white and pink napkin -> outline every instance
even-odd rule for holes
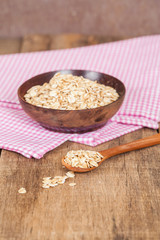
[[[160,118],[160,35],[156,35],[109,43],[72,49],[48,51],[43,52],[0,55],[0,148],[2,148],[18,152],[29,158],[31,157],[40,158],[47,152],[53,149],[68,140],[95,146],[99,144],[115,138],[143,127],[147,127],[157,129]],[[60,69],[83,69],[103,72],[114,76],[121,80],[126,85],[126,96],[123,104],[118,113],[102,128],[93,132],[81,134],[67,134],[54,132],[43,128],[37,123],[29,118],[22,109],[18,101],[17,94],[18,87],[25,81],[31,77],[40,73],[57,70]]]

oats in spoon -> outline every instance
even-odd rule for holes
[[[69,151],[64,158],[64,162],[65,162],[71,166],[73,167],[82,168],[87,168],[98,167],[98,162],[100,162],[103,158],[103,157],[99,152],[86,150],[71,150],[73,151]]]

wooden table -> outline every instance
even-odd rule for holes
[[[43,176],[49,176],[62,175],[65,171],[61,165],[61,158],[69,149],[90,149],[101,150],[158,133],[157,131],[145,128],[100,145],[94,148],[68,141],[59,147],[48,153],[40,160],[32,159],[28,159],[19,154],[10,151],[2,150],[0,160],[0,239],[17,239],[24,240],[39,239],[70,240],[74,239],[93,240],[112,239],[116,240],[129,239],[160,239],[160,214],[159,210],[160,190],[160,147],[156,146],[124,154],[114,157],[92,172],[81,174],[76,174],[75,181],[77,185],[71,188],[68,184],[71,180],[61,186],[50,189],[45,189],[41,188],[41,181]],[[22,39],[0,39],[0,54],[8,53],[25,52],[73,47],[115,40],[109,37],[103,37],[85,36],[73,34],[69,35],[45,36],[36,35],[25,37]],[[27,194],[17,194],[18,189],[23,186],[27,188]]]

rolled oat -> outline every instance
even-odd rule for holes
[[[91,151],[87,150],[88,151],[82,150],[75,150],[77,151],[72,150],[71,152],[70,150],[64,158],[64,161],[68,164],[73,167],[84,168],[98,167],[98,162],[100,162],[103,158],[103,157],[100,153],[95,151]]]
[[[106,86],[102,84],[97,83],[96,81],[92,81],[81,76],[74,76],[71,74],[66,74],[56,73],[53,77],[48,83],[44,83],[42,86],[38,85],[34,86],[28,90],[24,97],[27,102],[34,105],[46,108],[56,109],[63,110],[74,110],[89,109],[107,105],[117,100],[119,96],[115,89],[109,86]]]
[[[48,188],[53,187],[64,184],[66,180],[66,179],[70,178],[74,178],[75,176],[74,172],[70,171],[65,174],[67,175],[61,176],[55,176],[54,178],[48,177],[44,177],[42,181],[43,185],[42,184],[42,188]]]
[[[75,186],[77,184],[75,183],[70,183],[69,186]]]
[[[22,189],[21,187],[18,191],[18,193],[25,194],[26,193],[26,189],[22,187]]]

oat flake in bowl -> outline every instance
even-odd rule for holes
[[[99,107],[107,105],[117,100],[119,95],[115,89],[109,86],[106,86],[102,84],[97,83],[96,81],[92,81],[82,76],[74,76],[71,74],[65,74],[57,73],[50,79],[49,83],[45,83],[41,86],[42,85],[37,85],[30,88],[24,96],[25,100],[29,103],[33,105],[45,108],[64,110],[75,110],[90,109]]]

